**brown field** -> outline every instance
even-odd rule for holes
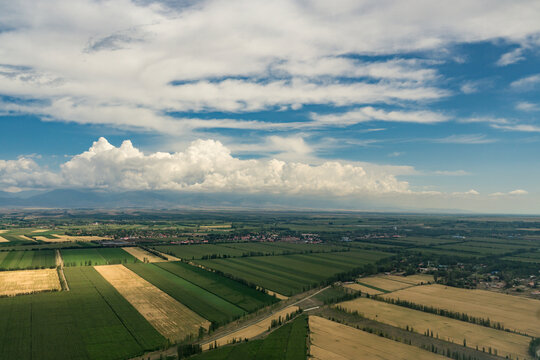
[[[42,291],[61,290],[60,283],[56,269],[42,269],[40,270],[4,271],[0,273],[0,296],[12,296],[24,294],[28,294]]]
[[[183,340],[187,336],[191,334],[197,335],[200,327],[209,328],[210,322],[201,317],[182,304],[177,301],[170,296],[153,285],[140,277],[122,265],[104,265],[94,267],[107,281],[117,289],[119,293],[139,311],[154,328],[167,338],[173,341]]]
[[[289,306],[256,323],[246,327],[240,329],[234,332],[212,341],[202,344],[202,350],[209,350],[210,344],[214,344],[216,340],[218,346],[225,345],[232,342],[234,338],[243,340],[246,338],[250,339],[257,336],[262,334],[268,330],[271,325],[272,320],[277,320],[280,316],[284,319],[287,315],[296,312],[299,308],[296,306]]]
[[[423,274],[415,274],[417,275],[404,276],[390,275],[386,275],[380,276],[385,279],[386,279],[400,282],[412,285],[418,285],[422,284],[433,283],[434,279],[433,275]]]
[[[365,286],[359,284],[353,283],[355,284],[350,284],[344,285],[345,287],[356,291],[360,291],[363,295],[364,293],[366,294],[373,295],[382,294],[382,292]]]
[[[310,340],[310,353],[313,359],[324,360],[370,360],[374,359],[383,360],[442,360],[447,358],[415,347],[391,340],[316,316],[309,316]]]
[[[182,260],[174,256],[160,252],[154,249],[154,250],[158,252],[162,255],[166,257],[168,260],[169,261],[173,262],[174,261],[180,261]]]
[[[167,260],[161,258],[145,250],[138,247],[123,247],[122,249],[124,250],[139,260],[144,262],[146,258],[146,260],[151,263],[158,262],[166,262]]]
[[[361,285],[364,284],[388,291],[393,291],[403,289],[407,287],[414,286],[410,284],[398,281],[387,279],[380,276],[374,276],[370,277],[366,277],[357,279],[357,280]]]
[[[1,236],[0,237],[0,242],[8,242],[10,241],[6,239]]]
[[[434,284],[414,287],[383,295],[386,298],[398,298],[416,303],[435,307],[483,318],[488,318],[493,322],[499,322],[509,329],[514,330],[536,337],[540,336],[540,300],[526,298],[480,290],[470,290],[450,287]]]
[[[428,329],[441,339],[463,345],[464,338],[468,347],[475,348],[497,349],[498,355],[503,357],[507,355],[511,358],[527,358],[528,346],[530,341],[529,337],[469,323],[394,305],[366,298],[359,298],[352,301],[342,302],[338,305],[350,311],[356,311],[367,318],[401,328],[412,327],[414,331],[422,334]]]
[[[55,234],[53,235],[57,238],[56,239],[52,239],[42,236],[35,236],[35,239],[38,240],[51,243],[70,242],[86,242],[98,240],[109,240],[109,238],[94,236],[75,236],[61,235]]]

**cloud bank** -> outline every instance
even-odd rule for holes
[[[288,162],[275,159],[251,160],[242,160],[231,155],[230,150],[218,141],[212,140],[196,140],[185,151],[173,153],[156,152],[146,155],[126,140],[118,147],[113,146],[104,138],[100,138],[87,151],[75,156],[60,166],[60,171],[55,173],[41,169],[32,159],[22,158],[17,160],[0,162],[0,185],[9,188],[40,188],[63,187],[102,189],[117,191],[134,190],[169,190],[199,192],[219,192],[264,193],[310,195],[373,195],[391,193],[409,193],[409,187],[407,182],[397,180],[395,175],[388,171],[392,167],[367,169],[359,165],[330,161],[315,165],[298,162]]]

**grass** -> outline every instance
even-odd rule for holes
[[[289,296],[307,289],[339,273],[346,272],[377,260],[389,254],[375,251],[350,251],[346,252],[306,254],[258,257],[235,258],[196,261],[205,266],[244,280],[275,292]]]
[[[0,252],[0,270],[20,270],[29,269],[52,268],[56,266],[55,259],[55,254],[53,250],[39,250],[37,251],[18,251]]]
[[[252,312],[267,305],[277,302],[275,298],[255,289],[249,287],[236,281],[227,278],[215,273],[190,265],[178,262],[163,262],[155,265],[166,270],[206,290],[234,304],[248,312]]]
[[[62,249],[61,254],[64,261],[64,265],[68,267],[75,266],[88,266],[99,265],[122,264],[135,263],[140,261],[120,248],[90,248],[88,249]]]
[[[65,268],[65,274],[70,287],[70,292],[45,293],[0,299],[0,333],[0,352],[2,358],[23,360],[30,359],[98,359],[108,360],[128,358],[141,354],[146,350],[153,350],[165,344],[165,339],[110,285],[92,267]]]
[[[269,334],[266,338],[233,345],[229,345],[194,356],[190,359],[197,360],[225,360],[248,359],[275,360],[304,360],[307,356],[307,348],[308,325],[306,316],[300,316],[300,317],[286,324]]]
[[[243,309],[204,289],[168,271],[153,264],[147,264],[139,263],[125,265],[131,270],[166,293],[204,318],[218,324],[223,324],[232,320],[245,314]]]

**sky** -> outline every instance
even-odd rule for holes
[[[345,204],[373,204],[410,211],[421,210],[540,214],[540,3],[536,1],[462,1],[442,2],[410,0],[262,1],[253,0],[191,1],[22,0],[0,2],[0,191],[12,192],[74,188],[105,191],[166,190],[189,192],[250,194],[328,199]]]

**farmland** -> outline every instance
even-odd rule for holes
[[[307,317],[301,316],[293,321],[284,325],[271,333],[265,338],[235,345],[230,345],[206,352],[191,359],[196,360],[225,360],[248,359],[265,359],[288,360],[305,360],[307,355],[306,342],[308,331]]]
[[[527,358],[527,349],[531,338],[516,334],[448,318],[424,312],[365,298],[354,299],[337,305],[349,311],[355,311],[368,318],[401,328],[413,329],[417,332],[424,333],[429,330],[438,338],[460,344],[466,343],[466,345],[472,348],[486,349],[491,348],[501,356],[508,356],[512,358]]]
[[[134,256],[119,248],[92,248],[90,249],[62,249],[61,254],[64,261],[64,265],[68,267],[75,266],[109,265],[110,264],[123,264],[139,262]]]
[[[200,327],[209,328],[210,323],[193,312],[183,305],[179,303],[171,297],[129,270],[122,265],[103,265],[94,267],[125,299],[139,311],[149,323],[165,337],[173,341],[178,341],[183,340],[190,335],[196,335]]]
[[[231,303],[216,295],[172,273],[153,264],[128,264],[125,266],[141,277],[154,285],[199,315],[208,320],[215,323],[222,324],[230,321],[245,314],[244,310],[235,304]]]
[[[381,290],[385,292],[389,292],[413,286],[415,286],[408,283],[403,282],[378,276],[372,276],[370,277],[366,277],[358,279],[357,282],[361,285],[367,286],[377,290]]]
[[[271,322],[299,307],[312,317],[318,316],[336,320],[328,331],[313,328],[312,340],[321,335],[340,342],[337,350],[331,340],[313,349],[319,357],[347,358],[351,342],[355,343],[354,355],[365,354],[369,358],[389,358],[389,351],[408,357],[433,359],[437,356],[426,349],[455,358],[481,360],[496,360],[488,349],[497,350],[499,355],[525,358],[529,337],[496,329],[499,321],[506,328],[537,336],[538,273],[540,263],[536,263],[540,238],[530,228],[540,228],[540,219],[470,217],[385,214],[246,212],[156,212],[128,209],[103,213],[92,210],[73,211],[66,214],[61,211],[18,211],[0,216],[0,258],[0,265],[9,281],[0,285],[8,296],[0,298],[0,357],[28,359],[128,359],[132,357],[155,360],[176,353],[178,342],[190,334],[194,336],[181,342],[182,346],[207,349],[217,342],[218,350],[206,350],[195,359],[236,359],[240,358],[305,359],[306,326],[300,340],[285,340],[282,334],[292,334],[298,320],[281,325]],[[62,256],[68,286],[58,292],[58,276],[50,287],[43,281],[29,283],[15,277],[17,270],[57,266],[53,255],[57,249]],[[361,306],[357,308],[365,317],[337,309],[334,304],[356,297]],[[398,297],[412,303],[391,304],[386,302]],[[226,344],[247,337],[249,342]],[[166,261],[152,250],[171,257]],[[475,325],[488,319],[491,323],[485,326]],[[450,311],[464,315],[461,320]],[[160,348],[155,354],[143,353]],[[377,301],[366,298],[377,295]],[[47,270],[56,276],[57,270]]]
[[[224,336],[202,344],[203,351],[209,349],[211,345],[216,344],[219,346],[222,346],[233,342],[233,340],[241,341],[245,339],[251,339],[262,334],[267,331],[270,327],[273,320],[279,320],[279,318],[285,319],[287,315],[295,313],[299,308],[295,306],[290,306],[272,314],[271,316],[261,320],[254,324]]]
[[[0,299],[0,311],[4,316],[0,317],[0,354],[7,359],[93,359],[123,359],[140,354],[146,350],[154,349],[164,344],[165,340],[126,300],[91,267],[67,268],[65,272],[71,291],[34,294]]]
[[[399,360],[407,360],[411,359],[426,360],[438,359],[442,360],[447,358],[421,349],[391,340],[316,316],[309,316],[310,339],[311,341],[310,353],[314,359],[323,360],[331,359],[350,360],[364,359]]]
[[[389,255],[384,253],[372,251],[349,251],[324,254],[306,254],[265,257],[253,257],[234,259],[201,260],[196,262],[206,267],[214,269],[287,296],[300,292],[325,280],[337,274],[351,270],[376,261]]]
[[[155,255],[145,250],[138,247],[124,247],[122,249],[134,257],[143,262],[151,262],[149,263],[157,262],[161,262],[168,261]]]
[[[35,251],[4,251],[0,252],[0,270],[9,270],[32,269],[50,268],[55,267],[55,254],[53,250],[39,250]]]
[[[59,291],[61,288],[58,275],[55,269],[44,269],[42,270],[28,270],[4,272],[0,272],[0,296],[11,296],[23,294],[29,294],[44,291]]]
[[[413,303],[444,309],[490,320],[494,322],[499,322],[506,328],[533,336],[540,336],[540,321],[532,321],[532,319],[539,320],[540,301],[480,290],[469,290],[437,285],[428,285],[409,288],[384,295],[385,298],[406,300]]]
[[[157,264],[157,266],[194,284],[209,292],[218,296],[239,307],[248,312],[252,312],[262,307],[276,302],[275,298],[247,286],[238,282],[205,270],[179,262],[165,263]]]

